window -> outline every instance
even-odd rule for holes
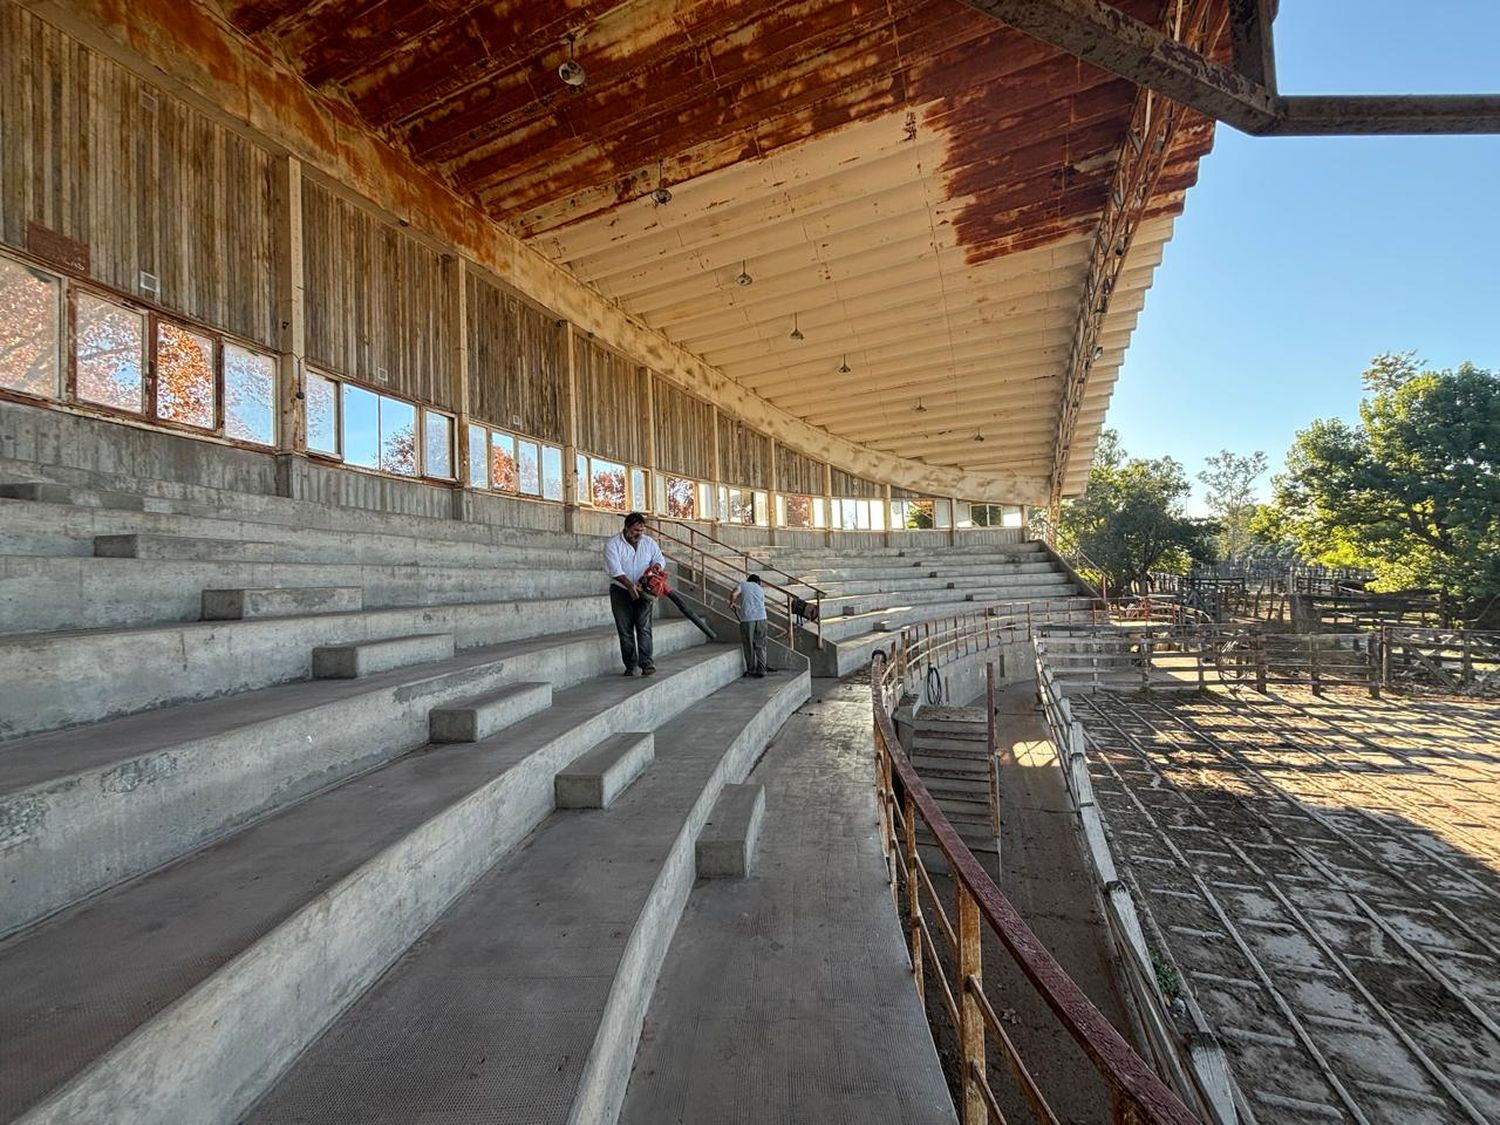
[[[821,499],[803,495],[784,495],[778,497],[778,524],[790,528],[809,528],[814,526],[814,508],[821,505]]]
[[[931,501],[933,513],[934,526],[939,529],[948,529],[952,527],[952,505],[949,500],[941,499]]]
[[[687,478],[668,476],[664,478],[665,514],[673,518],[682,519],[694,519],[698,513],[697,497],[698,491],[697,482]]]
[[[77,294],[75,341],[77,393],[80,400],[139,414],[144,413],[144,360],[146,319],[144,315],[86,292]]]
[[[341,442],[343,458],[347,464],[375,469],[380,468],[380,434],[379,395],[350,384],[341,384]]]
[[[335,456],[339,454],[338,436],[340,431],[338,384],[321,375],[309,372],[306,378],[306,396],[307,442],[310,450]]]
[[[483,426],[469,425],[468,430],[468,482],[472,487],[483,488],[490,487],[488,467],[489,463],[488,452],[489,433]]]
[[[561,502],[564,498],[564,488],[561,448],[543,445],[542,450],[542,493],[544,499]]]
[[[892,528],[919,529],[930,529],[934,527],[934,515],[933,500],[903,500],[892,502]]]
[[[158,419],[212,430],[216,424],[215,343],[209,338],[167,321],[157,321],[155,342],[156,414]]]
[[[453,468],[453,418],[430,410],[423,410],[423,472],[428,476],[452,479],[455,475]]]
[[[517,485],[517,478],[514,439],[510,434],[492,431],[490,437],[490,472],[491,486],[494,490],[515,492]]]
[[[525,495],[539,496],[541,492],[539,451],[537,442],[526,440],[517,440],[517,464],[518,490]]]
[[[750,525],[755,523],[754,493],[749,490],[732,488],[725,490],[726,496],[722,518],[725,522]]]
[[[276,361],[274,357],[255,352],[227,342],[224,346],[224,423],[226,436],[243,441],[270,446],[276,443]],[[311,444],[311,411],[309,411],[309,440]]]
[[[626,511],[626,485],[625,466],[595,458],[590,458],[590,490],[591,502],[597,507],[615,511]]]
[[[756,491],[754,495],[754,523],[759,526],[769,526],[771,516],[768,492]]]
[[[0,256],[0,387],[33,395],[54,397],[59,394],[60,317],[62,285],[60,279],[32,269],[6,257]]]
[[[884,532],[886,528],[886,506],[884,501],[873,500],[868,502],[870,525],[872,530]]]
[[[378,395],[380,419],[380,468],[384,471],[401,475],[414,476],[419,474],[418,456],[417,411],[411,403]]]
[[[630,504],[633,510],[645,512],[649,508],[647,482],[647,472],[641,468],[632,468],[631,473],[631,497]]]

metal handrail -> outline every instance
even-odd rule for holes
[[[920,992],[925,988],[924,964],[930,952],[962,1050],[962,1119],[965,1125],[989,1122],[998,1107],[986,1075],[988,1021],[983,1012],[981,919],[990,929],[1089,1059],[1111,1090],[1116,1121],[1158,1125],[1189,1125],[1198,1121],[1168,1085],[1150,1069],[1053,958],[953,829],[901,747],[889,710],[902,695],[915,662],[966,654],[970,650],[951,640],[931,644],[932,630],[921,633],[927,651],[908,651],[907,633],[887,651],[878,652],[872,668],[872,701],[882,840],[894,897],[906,890],[913,976]],[[916,820],[924,822],[948,864],[958,898],[954,942],[958,987],[950,986],[934,950],[920,900],[926,876],[916,844]],[[971,625],[969,641],[985,647],[1013,637],[1024,622],[1028,633],[1049,616],[1018,603],[984,615],[1004,623],[975,635]],[[1022,1093],[1040,1122],[1055,1120],[1009,1036],[997,1037]]]
[[[747,574],[769,569],[790,578],[774,567],[760,567],[755,559],[746,552],[735,549],[690,524],[671,521],[675,526],[686,529],[690,534],[684,537],[668,529],[666,519],[652,516],[648,521],[656,535],[686,549],[696,564],[696,573],[702,576],[700,582],[702,597],[706,606],[714,609],[712,593],[706,581],[709,573],[732,588]],[[816,612],[809,618],[814,620],[816,637],[821,642],[822,590],[794,579],[797,584],[810,590],[814,596],[811,600],[802,597],[780,583],[769,581],[762,575],[762,587],[781,596],[778,600],[767,596],[768,626],[773,606],[782,615],[777,622],[784,631],[785,642],[789,648],[795,648],[798,614],[795,607],[798,602],[816,607]],[[729,554],[731,558],[714,553],[698,542],[699,538]],[[727,596],[723,611],[730,612]]]

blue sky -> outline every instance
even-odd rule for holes
[[[1415,350],[1433,366],[1449,367],[1465,361],[1500,370],[1500,137],[1251,138],[1222,124],[1165,254],[1125,361],[1106,422],[1133,456],[1174,455],[1195,476],[1207,456],[1225,447],[1242,454],[1264,449],[1277,471],[1295,432],[1317,416],[1356,417],[1361,371],[1377,352]],[[1283,93],[1500,93],[1500,5],[1491,0],[1435,0],[1420,6],[1387,0],[1283,0],[1275,26],[1279,86]]]

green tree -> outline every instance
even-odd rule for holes
[[[1240,456],[1226,449],[1205,459],[1206,468],[1198,474],[1198,480],[1207,485],[1206,504],[1218,523],[1217,540],[1220,556],[1231,561],[1242,558],[1254,541],[1252,523],[1257,507],[1253,494],[1254,483],[1264,472],[1268,464],[1265,452],[1257,451],[1248,456]]]
[[[1274,479],[1275,513],[1262,522],[1290,534],[1306,555],[1324,564],[1363,566],[1374,571],[1378,590],[1430,585],[1442,591],[1462,616],[1482,612],[1500,597],[1500,377],[1466,363],[1455,370],[1429,371],[1410,353],[1378,356],[1365,374],[1359,425],[1320,418],[1298,434],[1287,457],[1286,472]]]
[[[1111,591],[1129,588],[1156,570],[1185,571],[1193,558],[1211,554],[1205,541],[1204,528],[1183,514],[1182,504],[1191,489],[1182,464],[1169,457],[1154,459],[1129,458],[1112,429],[1101,433],[1084,496],[1066,505],[1061,512],[1057,540],[1063,553],[1082,552],[1086,567],[1105,579]]]

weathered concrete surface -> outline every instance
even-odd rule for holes
[[[621,793],[653,763],[655,755],[654,736],[651,732],[621,732],[606,739],[574,761],[572,765],[558,773],[555,779],[555,795],[559,809],[607,809]]]
[[[312,673],[315,678],[357,678],[408,666],[434,662],[451,658],[455,650],[453,635],[448,633],[426,633],[382,638],[346,645],[315,647],[312,654]]]
[[[0,1040],[0,1118],[9,1119],[32,1107],[25,1122],[107,1121],[115,1125],[237,1121],[263,1087],[465,890],[553,809],[552,776],[581,752],[617,729],[649,729],[739,678],[736,653],[726,646],[669,656],[651,681],[607,675],[560,694],[553,708],[485,743],[442,747],[410,756],[290,808],[176,864],[112,890],[0,944],[0,1002],[8,1031]],[[574,843],[568,861],[572,871],[609,873],[582,860],[601,853]],[[505,1010],[504,1021],[525,1036],[532,1029]],[[588,943],[605,939],[594,929],[574,935]],[[543,955],[555,966],[559,947],[549,941]],[[665,852],[646,850],[654,870]]]
[[[361,587],[280,587],[253,589],[205,589],[202,597],[204,620],[247,620],[294,616],[320,613],[357,612],[363,609],[363,592]]]
[[[792,716],[750,778],[767,790],[766,820],[757,870],[745,881],[700,881],[693,892],[649,1011],[621,1119],[627,1125],[712,1122],[716,1125],[801,1125],[815,1121],[952,1125],[956,1116],[913,984],[880,850],[873,780],[868,686],[817,680],[814,698]]]
[[[765,812],[765,787],[757,784],[726,786],[696,842],[695,853],[696,872],[699,878],[745,878],[753,868],[755,850],[759,839]]]
[[[471,1121],[604,1123],[615,1120],[646,1007],[693,881],[693,842],[722,786],[743,777],[766,742],[808,692],[806,676],[749,681],[737,677],[688,713],[656,728],[656,763],[605,812],[559,813],[540,828],[524,846],[489,872],[314,1045],[246,1119],[252,1123],[315,1122],[406,1125],[421,1120],[455,1120],[454,1105]],[[645,682],[620,677],[618,691]]]
[[[518,721],[550,706],[552,701],[553,685],[549,682],[520,682],[508,684],[488,694],[464,700],[449,706],[433,708],[429,715],[429,730],[432,742],[477,742]]]

